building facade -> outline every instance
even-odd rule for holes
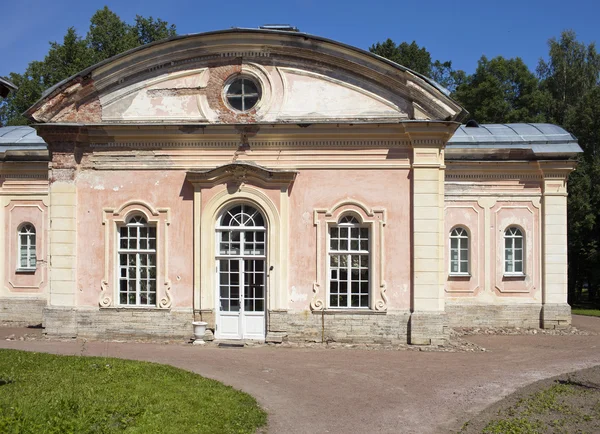
[[[48,334],[101,337],[137,336],[190,337],[192,319],[209,322],[209,336],[225,339],[443,343],[451,326],[564,327],[571,323],[567,298],[566,182],[579,146],[569,133],[553,125],[460,125],[468,114],[435,82],[375,55],[339,43],[298,32],[236,29],[179,37],[135,49],[87,69],[51,89],[27,113],[47,148],[10,142],[2,167],[4,260],[1,321],[42,322]]]

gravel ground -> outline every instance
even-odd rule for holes
[[[595,367],[566,374],[536,382],[521,389],[489,407],[465,424],[460,431],[461,434],[473,434],[485,432],[505,432],[510,427],[524,433],[530,432],[543,433],[600,433],[600,366]]]
[[[180,343],[89,342],[48,340],[41,337],[41,330],[0,328],[0,347],[60,354],[108,356],[167,363],[223,382],[254,395],[269,414],[269,433],[363,433],[367,432],[410,433],[440,433],[457,432],[464,424],[486,408],[521,388],[537,381],[572,371],[600,365],[600,318],[574,316],[574,326],[583,333],[553,334],[539,333],[455,335],[460,350],[450,351],[438,348],[416,350],[397,347],[384,351],[366,348],[278,347],[264,345],[241,348],[219,348],[213,345],[200,346]],[[477,350],[463,350],[470,347]]]

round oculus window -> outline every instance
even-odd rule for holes
[[[229,105],[236,110],[244,112],[250,110],[256,106],[261,96],[261,91],[260,87],[256,81],[247,77],[237,77],[225,88],[225,96]]]

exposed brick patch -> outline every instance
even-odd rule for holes
[[[233,76],[241,73],[242,69],[242,59],[238,58],[225,65],[212,65],[210,68],[210,76],[207,84],[206,91],[207,100],[210,107],[218,115],[220,123],[252,123],[256,122],[256,108],[244,113],[238,113],[228,107],[223,98],[223,89],[226,81]]]
[[[97,122],[101,122],[102,118],[102,112],[100,102],[95,90],[93,80],[90,79],[86,80],[79,78],[73,81],[70,85],[48,99],[30,114],[37,122],[79,122],[84,123]]]

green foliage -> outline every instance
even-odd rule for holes
[[[414,40],[411,44],[403,42],[397,46],[391,39],[387,39],[385,42],[372,45],[369,50],[373,53],[386,58],[394,62],[426,76],[430,76],[432,62],[430,53],[423,47],[419,47]]]
[[[442,62],[438,60],[432,61],[431,55],[425,47],[421,47],[414,41],[410,44],[403,42],[397,45],[394,41],[388,38],[385,42],[372,45],[369,50],[373,53],[388,59],[432,79],[452,92],[453,90],[466,79],[466,74],[460,70],[457,71],[452,68],[452,62],[448,61]]]
[[[107,358],[59,356],[0,349],[0,378],[10,380],[0,384],[0,432],[9,434],[48,433],[115,433],[120,432],[145,433],[253,433],[266,423],[266,415],[253,398],[232,388],[192,373],[164,365]]]
[[[587,45],[577,41],[575,31],[569,30],[561,33],[560,40],[553,38],[549,40],[549,60],[540,60],[537,70],[541,81],[541,88],[549,94],[547,111],[549,119],[556,123],[563,125],[569,113],[581,100],[588,92],[598,85],[600,70],[600,56],[597,52],[594,43]]]
[[[68,28],[62,42],[51,42],[49,50],[43,61],[34,61],[29,64],[25,72],[21,74],[12,72],[9,76],[9,80],[18,86],[18,90],[10,94],[4,101],[0,102],[0,125],[25,125],[29,121],[21,114],[41,98],[43,91],[96,63],[141,45],[176,35],[176,27],[162,20],[136,15],[134,26],[123,21],[106,6],[96,12],[91,18],[89,30],[85,38],[80,37],[74,28]]]
[[[600,309],[594,309],[576,308],[572,308],[572,314],[588,316],[600,317]],[[600,401],[599,404],[600,406]]]
[[[516,419],[504,419],[491,421],[483,430],[483,434],[536,434],[543,432],[543,428],[539,422],[531,421],[525,418],[518,418]]]
[[[533,122],[541,122],[545,119],[542,111],[543,93],[539,90],[537,77],[528,68],[520,58],[512,59],[506,59],[500,56],[489,60],[485,55],[478,62],[478,66],[474,74],[467,77],[456,89],[454,96],[471,114],[472,118],[482,123]]]

